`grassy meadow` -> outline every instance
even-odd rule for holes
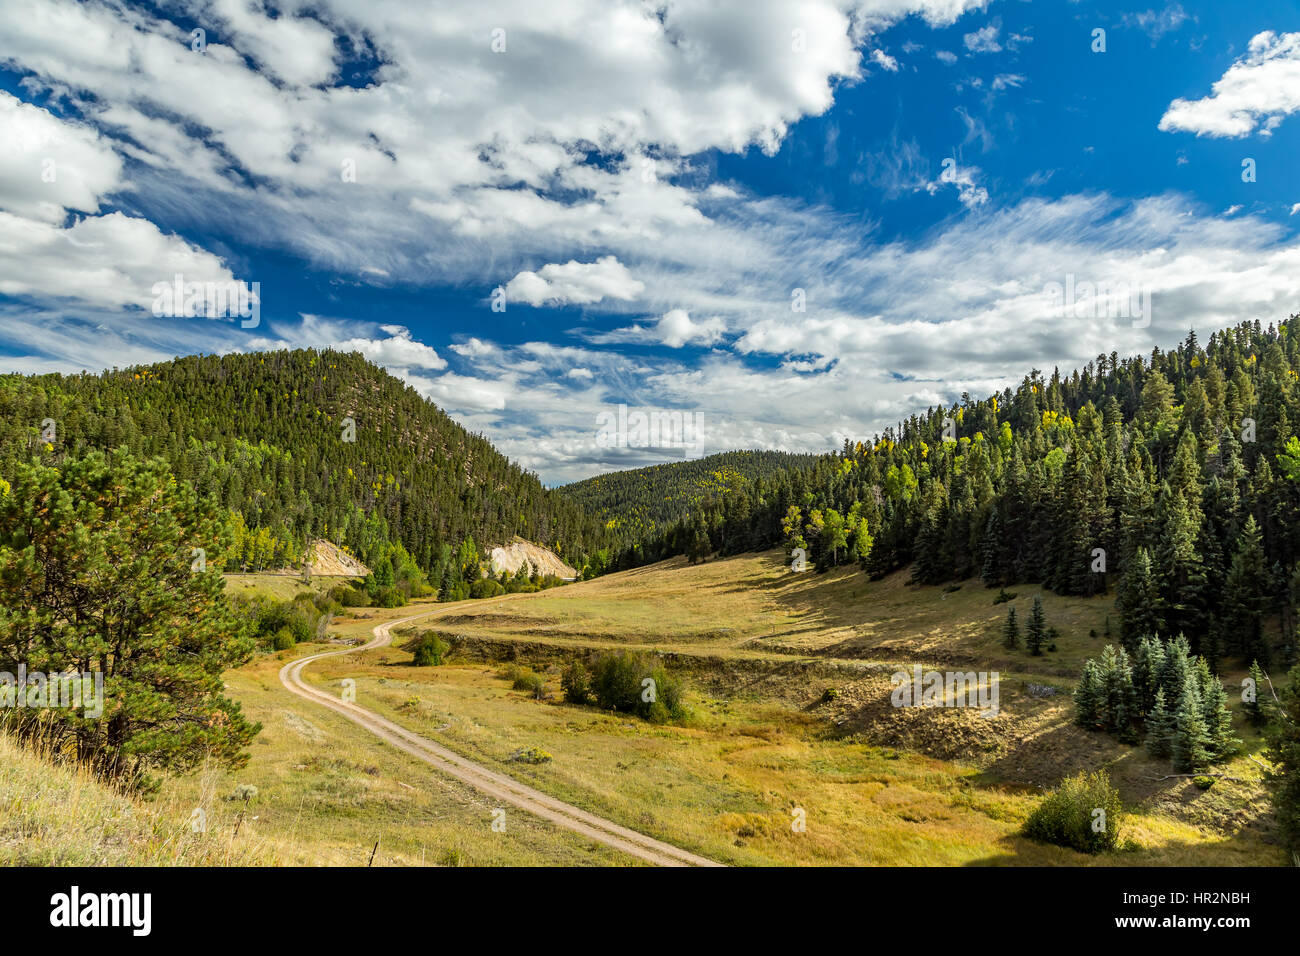
[[[634,865],[636,861],[520,811],[508,810],[506,832],[492,831],[492,800],[381,742],[344,718],[285,691],[276,674],[286,661],[346,642],[365,643],[377,623],[431,611],[433,616],[395,629],[393,646],[315,662],[305,677],[326,690],[354,678],[358,703],[447,747],[592,812],[713,859],[735,865],[1251,865],[1285,863],[1274,837],[1258,756],[1260,736],[1238,721],[1245,745],[1211,789],[1201,790],[1143,752],[1073,726],[1069,690],[1084,659],[1101,653],[1112,600],[1042,596],[1048,623],[1058,628],[1057,650],[1037,658],[1001,647],[1000,627],[1008,606],[975,581],[953,589],[908,586],[903,573],[875,583],[852,571],[791,574],[774,552],[689,565],[679,560],[542,592],[454,604],[351,609],[331,626],[332,644],[303,645],[259,658],[227,675],[228,692],[261,727],[245,769],[169,779],[152,799],[126,799],[72,769],[56,768],[0,739],[0,860],[6,863],[367,865],[436,865]],[[612,648],[656,654],[686,681],[687,717],[665,725],[563,701],[558,678],[565,661]],[[1122,851],[1093,857],[1026,839],[1017,831],[1044,791],[1072,772],[1106,766],[1126,803]],[[984,718],[964,709],[892,707],[889,674],[916,664],[1001,673],[999,714]],[[288,598],[306,588],[290,576],[232,576],[231,591]],[[442,666],[415,667],[403,645],[428,629],[453,647]],[[505,660],[535,668],[547,680],[544,700],[514,689],[500,673]],[[1021,587],[1012,602],[1023,619],[1036,590]],[[517,757],[535,747],[552,758],[536,765]],[[204,810],[204,832],[191,827],[195,807]]]

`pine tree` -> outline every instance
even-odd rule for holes
[[[1027,649],[1035,656],[1040,656],[1046,637],[1046,625],[1041,600],[1037,595],[1033,601],[1029,619],[1026,626],[1025,637]]]
[[[185,773],[207,759],[236,770],[248,761],[246,748],[260,727],[244,718],[239,704],[224,696],[223,672],[249,660],[255,648],[248,621],[230,608],[217,556],[232,541],[211,498],[199,496],[189,484],[177,482],[160,458],[141,462],[122,447],[110,454],[94,451],[53,468],[36,462],[16,466],[0,497],[0,663],[25,662],[30,673],[97,672],[105,683],[102,720],[77,707],[14,708],[6,716],[7,729],[21,738],[39,740],[43,751],[70,757],[106,777],[128,785],[146,783],[154,771]],[[213,556],[204,569],[194,568],[192,554],[200,548]]]
[[[1140,546],[1124,572],[1117,600],[1117,608],[1120,618],[1120,634],[1125,646],[1135,648],[1143,636],[1155,636],[1161,629],[1161,614],[1162,602],[1154,575],[1149,550]]]
[[[1100,665],[1104,702],[1103,708],[1105,729],[1115,734],[1124,742],[1133,742],[1135,738],[1134,727],[1140,716],[1136,691],[1133,684],[1131,662],[1124,648],[1107,645],[1103,650]]]
[[[1241,742],[1233,733],[1231,713],[1227,705],[1227,694],[1218,678],[1211,675],[1202,690],[1202,713],[1206,728],[1209,752],[1213,761],[1225,760],[1234,753]]]
[[[1091,729],[1104,729],[1102,715],[1103,691],[1099,667],[1094,660],[1090,659],[1085,662],[1081,678],[1074,691],[1075,713],[1075,722],[1081,726]]]
[[[1222,615],[1229,623],[1229,632],[1236,636],[1234,649],[1248,657],[1268,663],[1268,647],[1263,635],[1263,619],[1267,598],[1263,591],[1267,579],[1260,531],[1253,514],[1247,518],[1240,535],[1224,587],[1222,602]]]
[[[1175,730],[1171,753],[1175,770],[1186,773],[1203,771],[1210,761],[1209,736],[1202,715],[1201,703],[1193,674],[1188,672],[1181,693],[1175,720]]]
[[[1168,759],[1171,755],[1173,737],[1175,729],[1175,720],[1166,707],[1164,689],[1159,687],[1156,692],[1155,703],[1147,716],[1146,725],[1147,733],[1145,745],[1150,756],[1157,759]]]
[[[1160,688],[1161,676],[1164,670],[1165,644],[1157,638],[1148,636],[1142,638],[1134,655],[1134,682],[1141,710],[1144,714],[1153,708],[1157,692]]]
[[[1291,670],[1289,685],[1280,692],[1281,701],[1267,732],[1269,747],[1267,754],[1275,768],[1268,778],[1273,794],[1273,805],[1284,845],[1294,853],[1300,853],[1300,666]]]
[[[1265,680],[1262,668],[1257,661],[1252,661],[1248,674],[1249,684],[1247,688],[1248,693],[1243,696],[1243,710],[1249,722],[1254,726],[1262,726],[1266,721],[1266,713],[1261,695],[1265,694]]]
[[[1003,646],[1009,649],[1015,649],[1019,647],[1020,643],[1020,630],[1016,618],[1016,614],[1014,606],[1009,608],[1008,615],[1003,627]]]

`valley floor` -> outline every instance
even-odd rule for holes
[[[472,760],[622,825],[720,862],[738,865],[1281,865],[1257,756],[1262,744],[1257,734],[1237,721],[1244,752],[1221,770],[1230,777],[1203,791],[1144,753],[1073,726],[1069,691],[1084,659],[1101,653],[1112,598],[1072,599],[1041,593],[1048,621],[1059,629],[1058,650],[1037,658],[1001,647],[999,628],[1007,609],[976,581],[955,590],[906,586],[904,573],[873,583],[854,570],[792,574],[776,552],[688,565],[678,560],[539,593],[478,602],[359,610],[337,622],[335,638],[365,643],[376,624],[428,611],[432,615],[394,631],[394,646],[316,661],[303,673],[308,682],[335,693],[354,680],[357,703]],[[495,801],[383,743],[337,714],[287,693],[276,675],[285,662],[323,648],[312,644],[261,659],[228,675],[229,691],[264,728],[253,743],[250,766],[233,774],[213,772],[168,782],[159,801],[179,834],[194,807],[205,807],[210,831],[229,861],[365,865],[374,852],[374,865],[635,865],[637,861],[519,811],[494,818]],[[575,654],[608,647],[662,653],[667,667],[685,677],[690,718],[666,726],[561,701],[558,669]],[[1126,800],[1125,851],[1093,857],[1027,840],[1017,832],[1043,791],[1071,772],[1106,767]],[[890,674],[913,666],[1000,672],[1000,711],[995,718],[951,708],[897,708],[890,706]],[[429,629],[454,646],[443,666],[415,668],[402,644]],[[532,667],[547,677],[547,700],[516,691],[498,673],[506,658]],[[23,858],[11,831],[0,833],[6,862]],[[1013,603],[1022,615],[1038,589],[1019,587]],[[534,747],[553,758],[537,765],[517,758]],[[247,803],[230,799],[241,784],[258,788]]]

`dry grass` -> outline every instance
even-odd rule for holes
[[[278,861],[271,847],[247,828],[235,835],[242,807],[218,800],[215,787],[219,775],[207,770],[196,777],[192,800],[170,795],[153,801],[133,800],[111,789],[83,769],[55,765],[19,746],[11,737],[0,735],[0,862],[4,865],[142,866],[218,866],[271,865]]]

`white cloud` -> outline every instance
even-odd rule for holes
[[[637,297],[646,288],[613,256],[604,256],[591,263],[582,263],[572,260],[565,264],[549,264],[536,271],[524,271],[515,276],[505,287],[506,302],[521,301],[533,306],[597,303],[606,298],[628,301]]]
[[[956,63],[958,59],[957,55],[947,50],[938,50],[935,54],[936,59],[950,66]]]
[[[0,89],[0,127],[5,133],[0,139],[0,207],[25,217],[51,223],[61,223],[67,209],[90,213],[99,212],[101,196],[121,186],[122,161],[93,128],[58,119],[43,108],[24,103]]]
[[[897,72],[900,67],[896,58],[878,48],[872,51],[871,57],[871,61],[887,71],[893,72]]]
[[[1237,60],[1213,86],[1210,95],[1198,100],[1179,98],[1172,101],[1159,123],[1159,130],[1188,132],[1214,137],[1239,138],[1256,131],[1266,136],[1288,116],[1300,110],[1300,33],[1279,34],[1267,31],[1257,34],[1250,42],[1247,54]]]
[[[1000,25],[995,22],[991,22],[981,29],[964,35],[963,42],[967,50],[973,53],[993,53],[1001,51],[1002,47],[998,40]]]
[[[42,221],[27,219],[0,210],[0,294],[84,303],[92,306],[150,308],[153,299],[152,286],[159,282],[169,282],[180,272],[187,282],[227,282],[235,278],[219,259],[179,238],[162,234],[152,222],[118,213],[81,219],[66,229]]]
[[[1300,212],[1300,202],[1292,205],[1289,215],[1294,215],[1298,212]]]
[[[661,343],[671,348],[680,348],[687,344],[695,344],[710,345],[720,340],[726,329],[725,321],[719,318],[711,318],[694,322],[687,311],[680,309],[673,309],[661,316],[655,328],[656,333]]]
[[[447,364],[432,347],[412,339],[410,331],[405,327],[386,325],[380,326],[380,331],[387,333],[388,338],[343,337],[336,332],[321,334],[327,326],[326,321],[312,315],[303,315],[303,329],[298,335],[306,338],[318,347],[326,347],[345,352],[359,352],[375,364],[391,369],[444,369]]]
[[[1022,75],[1018,74],[999,74],[994,79],[991,86],[994,91],[999,91],[1010,88],[1015,88],[1019,87],[1024,83],[1026,78]]]
[[[1136,27],[1145,31],[1154,43],[1167,33],[1175,31],[1190,18],[1180,4],[1173,3],[1158,11],[1151,9],[1135,13],[1125,13],[1121,21],[1125,27]]]
[[[970,210],[983,205],[988,201],[989,195],[987,189],[977,184],[976,178],[981,172],[980,167],[945,161],[938,179],[924,184],[921,188],[934,195],[945,185],[955,186],[958,192],[959,201]]]

